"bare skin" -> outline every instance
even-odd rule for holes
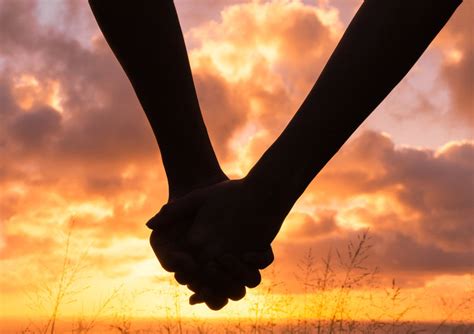
[[[183,263],[179,267],[177,281],[183,284],[187,284],[190,289],[196,293],[191,299],[191,303],[204,302],[212,309],[221,309],[227,302],[219,291],[226,288],[229,299],[236,300],[243,298],[245,291],[234,282],[241,282],[248,287],[256,287],[262,280],[258,271],[247,270],[246,266],[262,269],[271,264],[273,260],[273,254],[269,246],[272,240],[262,241],[260,235],[267,234],[255,230],[255,206],[259,202],[251,197],[253,192],[246,193],[241,180],[230,180],[194,191],[177,201],[168,203],[149,223],[149,227],[161,233],[151,235],[158,240],[171,229],[172,233],[176,233],[181,235],[182,248],[192,253],[204,270],[201,275],[186,275],[196,271],[195,264],[188,261],[184,255],[177,261]],[[161,253],[161,249],[155,249],[157,254]],[[272,224],[262,224],[261,226],[272,226]],[[193,224],[187,227],[191,219]],[[250,211],[253,216],[246,216]],[[252,234],[258,238],[251,238]],[[219,216],[223,219],[214,219]]]
[[[90,0],[90,6],[106,39],[127,75],[146,114],[159,145],[169,185],[169,204],[193,191],[229,180],[220,168],[207,133],[197,98],[184,42],[175,8],[171,0],[150,1],[146,0],[126,1]],[[195,258],[191,256],[181,239],[182,229],[191,227],[192,220],[153,233],[150,240],[160,262],[167,271],[176,272],[176,278],[181,282],[191,282],[197,279],[199,269]],[[206,293],[210,308],[218,307],[227,301],[227,296],[237,300],[245,295],[245,280],[233,281],[226,272],[221,272],[220,281],[227,281],[228,285],[220,285],[219,296]],[[259,277],[258,266],[245,264],[239,259],[233,259],[245,273],[245,277]],[[265,251],[264,256],[272,252],[269,246]],[[257,264],[259,256],[255,254]]]
[[[192,216],[193,223],[183,239],[189,249],[197,258],[199,263],[206,263],[207,269],[207,274],[189,282],[184,278],[183,283],[191,283],[187,286],[196,293],[191,298],[192,303],[205,302],[209,305],[209,300],[213,294],[219,296],[219,291],[224,286],[232,287],[229,298],[233,300],[240,299],[242,293],[237,287],[232,285],[231,281],[240,281],[249,287],[256,287],[261,281],[260,274],[246,270],[242,263],[262,269],[273,262],[273,253],[268,250],[272,240],[277,235],[278,230],[260,230],[259,227],[266,229],[276,227],[274,223],[279,218],[269,216],[267,208],[259,214],[259,203],[258,198],[254,198],[255,193],[252,189],[245,186],[245,180],[232,180],[224,182],[192,192],[180,200],[166,205],[162,211],[148,224],[151,229],[161,229],[176,226],[175,222],[187,220]],[[222,308],[225,304],[224,300],[217,298],[211,308]],[[221,272],[225,272],[230,279],[224,280]],[[256,221],[262,219],[268,219],[266,223]],[[241,264],[234,259],[241,259]],[[216,275],[209,275],[214,271]]]
[[[286,129],[244,179],[229,181],[219,166],[207,134],[198,103],[182,35],[172,0],[152,1],[124,1],[90,0],[91,7],[108,42],[128,76],[148,118],[158,141],[169,183],[169,201],[147,225],[152,229],[151,242],[159,260],[165,269],[175,272],[176,279],[197,293],[191,297],[191,303],[204,302],[212,309],[222,308],[227,302],[227,298],[240,299],[245,293],[245,286],[254,286],[260,282],[259,270],[273,261],[270,244],[277,234],[286,216],[311,181],[363,121],[389,93],[407,73],[452,14],[461,0],[407,0],[395,1],[367,0],[357,13],[312,90]]]
[[[269,148],[244,179],[221,183],[189,193],[186,197],[173,203],[151,220],[148,226],[154,230],[179,219],[180,215],[192,216],[193,223],[189,230],[187,241],[188,247],[210,262],[215,261],[220,254],[227,253],[236,255],[263,249],[274,239],[291,208],[312,180],[357,128],[383,100],[408,72],[454,12],[462,0],[417,0],[393,1],[367,0],[358,11],[310,93],[290,123],[273,145]],[[196,302],[203,302],[207,296],[198,292],[191,298]]]

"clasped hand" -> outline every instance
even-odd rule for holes
[[[278,232],[273,217],[259,204],[257,192],[245,182],[245,178],[240,180],[226,180],[213,185],[197,189],[179,198],[171,200],[146,224],[153,230],[150,239],[151,245],[159,261],[165,270],[175,273],[175,278],[178,283],[185,285],[194,293],[190,298],[190,304],[204,303],[213,310],[222,309],[229,300],[240,300],[245,296],[246,288],[256,287],[261,281],[260,269],[264,269],[273,262],[273,254],[270,244]]]

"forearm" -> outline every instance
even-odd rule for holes
[[[278,207],[285,216],[299,197],[317,174],[365,119],[381,102],[407,73],[447,21],[461,1],[451,0],[414,0],[396,1],[368,0],[363,4],[351,23],[331,57],[315,85],[295,116],[281,135],[256,164],[247,177],[248,182],[256,187],[267,199],[269,203],[279,203],[273,207]]]
[[[91,8],[106,39],[130,80],[151,125],[158,143],[169,182],[170,196],[178,195],[209,180],[224,179],[225,176],[221,170],[211,145],[201,114],[194,86],[184,41],[175,8],[171,0],[149,1],[142,0],[132,1],[90,0]]]

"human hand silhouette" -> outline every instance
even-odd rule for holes
[[[229,180],[195,190],[184,196],[165,205],[160,211],[147,225],[154,230],[151,237],[151,244],[161,264],[166,270],[176,272],[175,277],[178,283],[185,284],[195,293],[190,299],[191,304],[204,302],[212,309],[219,309],[226,305],[227,299],[238,300],[245,296],[245,287],[256,287],[261,279],[258,269],[266,268],[273,260],[273,254],[269,244],[276,234],[273,227],[263,215],[255,216],[261,209],[256,201],[251,198],[256,195],[246,186],[244,180]]]
[[[217,257],[217,261],[204,261],[200,262],[191,256],[192,252],[184,252],[187,248],[180,244],[175,232],[169,233],[158,230],[154,230],[150,238],[151,244],[159,261],[165,270],[175,273],[175,279],[181,284],[187,284],[188,288],[195,293],[190,299],[190,304],[195,304],[205,302],[210,309],[218,310],[225,306],[229,299],[236,301],[242,299],[246,295],[245,287],[254,287],[258,285],[260,281],[260,275],[257,268],[263,269],[267,264],[272,262],[273,256],[271,249],[261,254],[247,254],[240,258],[227,254]]]
[[[189,192],[189,188],[213,175],[223,174],[213,151],[200,110],[180,25],[173,1],[145,1],[141,2],[89,0],[93,12],[106,39],[130,80],[156,136],[171,189],[180,188],[186,196],[171,201],[150,221],[152,246],[165,269],[176,272],[176,279],[197,293],[191,297],[191,303],[204,301],[212,308],[217,309],[225,306],[226,296],[238,299],[245,295],[245,286],[256,286],[260,280],[258,269],[272,262],[270,243],[276,235],[287,213],[309,184],[355,130],[383,100],[407,73],[463,0],[432,1],[364,1],[303,104],[283,132],[252,169],[247,178],[258,180],[260,190],[255,192],[245,180],[227,181]]]

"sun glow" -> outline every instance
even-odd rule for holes
[[[60,113],[63,113],[62,100],[60,82],[57,80],[48,80],[40,82],[34,75],[28,74],[23,74],[16,78],[14,85],[14,93],[17,103],[22,109],[26,111],[37,105],[46,104],[53,108]]]
[[[242,177],[246,175],[255,162],[253,158],[252,143],[260,137],[265,136],[266,132],[258,128],[257,124],[250,122],[240,131],[233,137],[229,144],[236,157],[232,162],[225,165],[225,169],[228,173],[236,176],[237,177]]]
[[[446,55],[448,63],[453,64],[457,64],[461,62],[463,60],[464,56],[463,52],[461,50],[457,49],[452,49],[446,53]]]
[[[181,332],[221,333],[226,325],[234,326],[228,332],[280,332],[275,324],[297,323],[289,332],[307,332],[306,324],[340,317],[348,327],[359,321],[382,320],[388,325],[412,320],[442,323],[459,320],[472,323],[474,292],[470,243],[472,207],[471,181],[474,143],[462,114],[468,85],[470,35],[461,18],[470,15],[466,0],[437,39],[406,78],[318,175],[292,209],[273,244],[275,264],[262,272],[262,285],[248,291],[245,299],[229,303],[220,313],[209,310],[205,305],[189,306],[190,291],[162,268],[148,240],[150,232],[143,224],[165,203],[169,185],[150,128],[133,88],[100,31],[86,1],[62,1],[59,20],[55,10],[38,22],[36,7],[52,8],[47,0],[34,1],[37,7],[23,1],[0,1],[0,13],[9,19],[0,23],[8,35],[0,52],[0,311],[0,333],[9,317],[17,319],[15,332],[53,332],[35,326],[48,322],[55,309],[58,323],[71,322],[55,333],[160,332],[179,333],[178,326],[189,320],[192,330],[182,328]],[[212,142],[224,171],[232,179],[244,177],[280,133],[308,93],[349,20],[363,0],[273,0],[191,1],[177,0],[176,5],[184,30],[195,82]],[[341,259],[368,228],[371,248],[366,262],[348,272]],[[312,277],[303,265],[309,250],[315,257]],[[355,277],[351,274],[372,270],[372,265],[382,269],[374,276]],[[104,326],[90,331],[77,327],[98,320]],[[333,257],[326,281],[322,275],[330,253]],[[316,135],[318,146],[325,147],[324,136]],[[355,279],[343,287],[340,278]],[[216,319],[220,327],[216,331],[211,327]],[[152,324],[140,327],[144,318]],[[58,296],[67,296],[58,304]]]
[[[99,220],[105,219],[105,218],[113,216],[113,208],[109,204],[93,202],[81,202],[83,203],[74,204],[69,206],[68,210],[72,216],[79,215],[90,215]]]
[[[339,18],[339,11],[336,7],[331,7],[328,5],[328,1],[325,0],[319,1],[319,6],[314,9],[318,18],[322,23],[324,25],[329,29],[333,38],[338,38],[342,34],[344,27],[342,23]]]

